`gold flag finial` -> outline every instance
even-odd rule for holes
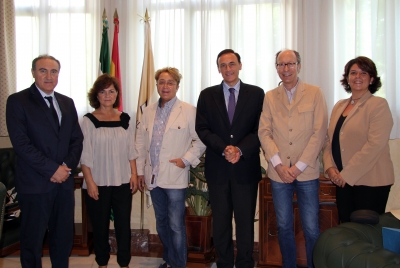
[[[141,21],[145,22],[143,23],[150,22],[150,18],[148,14],[147,7],[146,10],[144,17],[143,17],[139,15],[137,15],[141,18],[140,21]]]
[[[102,16],[103,20],[106,20],[107,18],[106,11],[104,7],[103,15]]]
[[[150,18],[148,14],[147,7],[146,10],[144,20],[146,22],[148,22]]]
[[[118,12],[117,14],[117,10],[115,7],[114,17],[113,15],[114,19],[116,18],[119,19]]]

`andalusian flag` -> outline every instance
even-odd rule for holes
[[[117,9],[115,9],[114,16],[114,35],[112,53],[111,62],[110,75],[115,77],[118,79],[120,86],[119,99],[120,103],[118,109],[120,111],[124,110],[123,109],[122,94],[122,84],[120,67],[119,50],[118,40],[119,26],[119,21],[118,16]]]
[[[100,74],[103,73],[110,73],[110,55],[108,37],[108,28],[109,28],[108,24],[108,20],[107,18],[105,8],[102,16],[103,20],[103,28],[102,39],[100,55],[99,62],[100,60]]]

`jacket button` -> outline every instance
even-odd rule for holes
[[[287,159],[290,159],[290,156],[287,156]]]
[[[292,142],[290,142],[289,145],[292,145]]]
[[[230,138],[233,138],[233,135],[230,135]]]

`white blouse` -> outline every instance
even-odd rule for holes
[[[137,153],[134,146],[135,130],[135,126],[134,122],[130,121],[130,116],[125,113],[121,113],[120,117],[121,121],[99,121],[91,114],[86,114],[83,119],[81,126],[84,136],[82,158],[80,163],[90,168],[93,179],[97,186],[117,186],[130,182],[131,170],[129,160],[133,160],[137,158]],[[84,180],[82,188],[87,189],[86,181]]]

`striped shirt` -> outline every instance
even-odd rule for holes
[[[169,101],[165,103],[164,107],[161,107],[161,98],[157,106],[156,115],[154,121],[152,136],[150,147],[150,156],[153,169],[152,173],[155,178],[153,185],[156,186],[156,179],[158,175],[159,169],[159,156],[161,149],[163,138],[168,120],[172,109],[178,97],[175,97]]]

